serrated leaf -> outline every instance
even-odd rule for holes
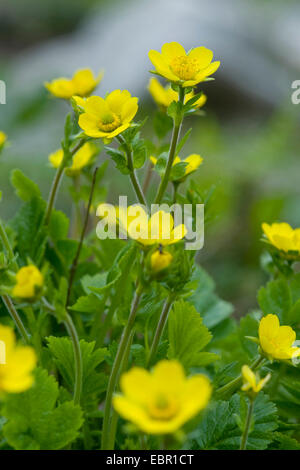
[[[258,302],[262,310],[265,315],[270,314],[274,314],[278,316],[282,324],[286,324],[288,320],[288,313],[291,308],[292,304],[292,298],[290,289],[288,284],[285,279],[279,279],[274,281],[269,282],[266,286],[261,288],[258,293]]]
[[[59,393],[58,385],[53,376],[49,376],[45,370],[41,369],[37,369],[35,373],[35,382],[31,389],[19,394],[11,394],[7,396],[3,410],[3,415],[7,418],[7,422],[4,426],[4,435],[10,445],[14,448],[20,450],[40,449],[45,450],[49,449],[53,450],[62,448],[77,438],[78,431],[82,424],[82,413],[79,406],[75,406],[73,402],[67,402],[61,405],[56,406]]]
[[[17,196],[21,199],[26,202],[31,200],[32,198],[41,196],[40,190],[37,184],[27,177],[26,177],[22,171],[18,169],[14,169],[11,174],[11,182],[14,187],[16,191]]]
[[[173,124],[172,119],[165,112],[159,111],[155,113],[153,120],[154,131],[159,139],[163,139],[165,137],[167,133],[171,131]]]
[[[85,407],[89,406],[90,400],[102,393],[105,388],[106,380],[104,381],[103,374],[97,371],[96,368],[104,361],[108,354],[107,349],[105,348],[95,349],[95,342],[87,342],[84,340],[80,340],[83,367],[82,386],[82,406]],[[54,361],[65,382],[66,386],[70,392],[73,390],[75,374],[73,349],[71,340],[66,337],[52,337],[47,337],[48,347],[54,357]]]
[[[214,291],[215,287],[214,281],[212,279],[203,269],[198,266],[196,266],[192,276],[192,281],[197,281],[197,287],[191,297],[189,297],[189,302],[193,304],[203,319],[203,323],[210,329],[214,328],[231,315],[233,311],[233,306],[229,303],[218,298]]]
[[[43,221],[46,205],[45,201],[38,197],[33,197],[31,200],[23,204],[15,216],[10,223],[12,228],[16,234],[17,250],[25,262],[28,256],[34,261],[40,257],[45,247],[46,241],[46,231],[43,225]]]
[[[103,310],[103,305],[102,301],[99,297],[92,293],[86,296],[82,296],[78,298],[75,304],[70,307],[69,308],[69,309],[80,312],[93,314]]]
[[[177,359],[183,364],[185,368],[195,367],[199,365],[202,365],[205,360],[203,355],[208,353],[200,353],[211,340],[211,334],[203,323],[199,314],[193,306],[187,302],[180,300],[174,304],[173,308],[169,315],[168,326],[169,345],[168,356],[169,359]],[[208,358],[206,355],[206,361]]]
[[[51,216],[48,229],[49,229],[49,234],[53,241],[64,239],[67,237],[69,228],[69,220],[68,218],[62,211],[52,210]]]
[[[243,403],[244,397],[241,398],[238,394],[234,394],[229,401],[221,401],[215,402],[207,412],[195,433],[197,443],[200,449],[210,449],[229,450],[240,449],[241,431],[237,424],[237,418],[240,414]],[[269,399],[267,395],[260,393],[257,398],[254,405],[253,419],[254,425],[248,437],[247,449],[253,449],[262,450],[267,448],[272,439],[272,432],[277,428],[276,407]]]

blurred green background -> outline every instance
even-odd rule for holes
[[[184,127],[193,126],[193,133],[185,148],[182,156],[196,151],[204,157],[204,163],[193,178],[202,189],[215,187],[213,198],[213,219],[206,227],[204,249],[199,253],[198,260],[215,279],[219,294],[225,299],[233,302],[238,316],[256,307],[256,291],[265,278],[260,266],[260,259],[263,249],[260,239],[262,221],[286,221],[295,226],[300,226],[299,208],[300,204],[299,177],[300,173],[299,146],[299,108],[291,103],[289,78],[282,84],[287,93],[272,103],[260,97],[251,95],[251,84],[242,90],[230,80],[230,69],[228,74],[216,74],[216,81],[204,85],[208,100],[203,117],[189,118]],[[47,155],[59,147],[65,115],[68,111],[67,104],[49,98],[41,82],[39,86],[29,92],[19,87],[17,97],[8,91],[7,105],[0,105],[0,128],[8,134],[10,146],[1,156],[0,188],[4,195],[1,204],[1,217],[7,219],[14,214],[19,204],[9,183],[9,175],[12,168],[18,167],[39,184],[46,198],[55,171],[48,166]],[[122,25],[122,17],[118,11],[118,5],[122,2],[124,16],[124,5],[128,2],[128,9],[134,10],[134,0],[127,2],[96,0],[44,0],[40,2],[33,0],[2,0],[0,8],[0,79],[5,79],[8,85],[15,64],[43,45],[59,38],[66,41],[84,25],[88,32],[88,20],[96,14],[113,22],[112,10]],[[118,173],[110,162],[106,179],[109,201],[115,201],[118,194],[132,194],[126,178]],[[139,119],[150,113],[145,130],[146,136],[150,137],[152,129],[151,118],[156,108],[147,91],[147,80],[141,84],[144,90],[140,97]],[[69,182],[65,180],[56,206],[70,213],[71,202],[67,190]],[[254,2],[258,10],[264,4],[272,3],[272,13],[278,9],[278,19],[294,2]],[[256,46],[261,59],[272,56],[271,51],[265,51],[263,41]],[[240,57],[236,68],[245,68],[247,60],[247,46],[244,55]],[[277,65],[284,70],[288,65],[277,60]],[[107,157],[102,152],[100,158],[103,162]],[[229,2],[232,8],[240,2]],[[41,127],[47,138],[41,138]],[[158,182],[153,181],[152,192]],[[100,84],[99,93],[105,93]],[[197,2],[193,1],[193,7],[197,9]],[[155,29],[153,24],[153,41],[155,37]],[[297,70],[292,63],[291,71]],[[166,34],[166,41],[171,39]],[[117,55],[113,60],[120,60]],[[57,71],[54,65],[53,74]]]

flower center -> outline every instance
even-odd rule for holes
[[[190,58],[187,56],[176,56],[172,61],[170,65],[170,67],[174,74],[180,78],[182,80],[190,80],[194,78],[196,74],[199,69],[199,63],[197,59]]]
[[[108,113],[104,115],[103,115],[100,120],[98,124],[99,129],[105,132],[109,132],[113,131],[120,126],[121,122],[120,118],[114,113]]]
[[[150,404],[149,408],[149,412],[152,418],[157,419],[163,420],[167,420],[173,418],[176,414],[178,410],[178,405],[175,399],[170,399],[170,398],[163,395],[158,395],[153,403]]]

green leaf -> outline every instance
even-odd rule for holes
[[[56,406],[59,393],[58,385],[53,376],[49,376],[45,370],[41,369],[37,369],[35,373],[35,382],[32,388],[25,392],[18,394],[11,394],[7,396],[3,409],[3,414],[8,421],[4,426],[4,435],[9,445],[18,450],[49,450],[61,449],[76,439],[78,435],[78,431],[82,424],[82,413],[79,406],[75,406],[73,402],[69,402]]]
[[[186,162],[182,161],[182,162],[175,164],[172,168],[170,176],[170,180],[173,181],[179,180],[183,178],[185,176],[185,172],[187,164]]]
[[[96,295],[92,293],[86,296],[82,296],[78,298],[75,304],[71,307],[68,307],[72,310],[81,312],[93,314],[103,310],[103,304],[101,299]]]
[[[178,155],[185,144],[190,136],[192,131],[192,128],[190,128],[185,134],[177,145],[175,154]]]
[[[195,367],[207,363],[208,360],[216,360],[217,356],[212,354],[209,356],[205,353],[201,353],[202,349],[204,349],[211,339],[211,334],[203,323],[199,314],[192,305],[187,302],[180,300],[174,304],[173,308],[169,315],[168,326],[169,342],[168,359],[177,359],[183,364],[185,368]]]
[[[34,197],[40,197],[41,195],[40,190],[37,184],[24,175],[22,171],[18,169],[14,169],[11,174],[11,182],[14,187],[16,191],[17,196],[25,202],[30,201]]]
[[[167,111],[167,115],[171,117],[174,121],[177,115],[177,110],[179,103],[179,102],[174,101],[168,106]]]
[[[31,200],[23,204],[15,216],[10,223],[12,228],[16,234],[17,250],[25,262],[28,256],[34,261],[39,258],[39,254],[44,250],[46,242],[46,231],[43,226],[43,222],[46,205],[45,201],[38,197],[33,197]]]
[[[300,450],[300,442],[286,434],[279,432],[275,432],[273,435],[274,439],[274,443],[272,444],[271,449],[282,450]]]
[[[49,226],[49,234],[52,240],[54,240],[54,241],[63,239],[67,238],[69,227],[69,220],[67,216],[62,212],[61,211],[53,210],[51,216]]]
[[[147,157],[147,149],[145,145],[145,143],[143,139],[139,139],[135,141],[134,141],[132,146],[133,148],[133,165],[135,169],[139,169],[139,168],[143,167],[144,164]]]
[[[171,131],[173,124],[172,119],[166,113],[161,111],[157,111],[154,116],[153,121],[154,130],[156,135],[157,135],[158,139],[163,139],[166,135],[167,133]]]
[[[83,364],[82,405],[85,408],[89,406],[91,401],[95,399],[99,394],[103,392],[106,386],[106,379],[104,380],[103,374],[97,371],[96,369],[105,359],[109,355],[106,348],[95,349],[95,342],[87,342],[81,339],[80,344]],[[47,338],[48,347],[54,357],[54,361],[58,369],[64,380],[66,386],[70,393],[72,392],[74,386],[75,374],[73,349],[71,340],[66,337],[54,337],[52,336]]]
[[[197,287],[191,297],[189,297],[189,302],[193,304],[198,312],[200,313],[203,319],[203,323],[210,329],[214,328],[231,315],[233,311],[233,306],[229,303],[218,298],[214,291],[215,289],[215,285],[213,280],[203,269],[198,266],[196,266],[191,280],[197,282]]]
[[[106,151],[108,155],[112,157],[113,161],[116,163],[116,167],[121,173],[125,175],[130,173],[130,172],[127,165],[127,160],[124,154],[118,150],[111,148],[106,148]]]
[[[288,284],[285,279],[279,279],[274,281],[269,282],[266,286],[261,288],[258,293],[258,302],[260,307],[265,315],[270,314],[274,314],[278,316],[281,323],[286,324],[288,321],[288,312],[290,311],[292,304],[292,298],[290,289]]]
[[[244,413],[244,397],[241,398],[237,393],[228,401],[219,401],[214,403],[207,411],[199,427],[194,433],[197,444],[201,450],[206,449],[230,450],[239,449],[241,437],[242,433],[237,423],[237,418],[241,412]],[[254,427],[249,433],[247,449],[253,449],[262,450],[267,448],[272,439],[272,432],[277,428],[276,407],[265,394],[260,393],[255,402],[253,415]]]

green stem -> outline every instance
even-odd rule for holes
[[[117,380],[118,383],[121,375],[126,371],[129,359],[130,351],[134,335],[134,330],[132,330],[126,346],[126,348],[124,352],[124,356],[121,364],[120,369]],[[113,409],[112,413],[110,430],[108,446],[109,448],[113,449],[115,444],[116,431],[117,431],[118,416],[117,412]]]
[[[67,313],[64,323],[70,337],[72,341],[73,347],[75,366],[74,394],[73,395],[74,403],[80,405],[80,399],[82,388],[82,380],[83,368],[81,351],[80,344],[76,329],[72,320],[71,316]]]
[[[20,334],[24,341],[24,342],[29,343],[30,339],[26,329],[11,299],[8,295],[2,295],[2,299],[10,315],[15,323]],[[9,256],[12,266],[12,268],[15,272],[18,271],[18,266],[16,261],[13,261],[15,256],[12,248],[6,233],[6,231],[0,219],[0,237],[2,241],[3,245]]]
[[[152,174],[152,169],[153,165],[152,165],[151,161],[149,161],[147,167],[146,174],[143,183],[142,190],[144,194],[145,196],[146,194],[151,180]]]
[[[246,450],[248,437],[249,432],[250,428],[254,405],[254,399],[252,398],[250,398],[250,402],[248,408],[247,416],[244,430],[242,435],[240,447],[240,450]]]
[[[135,171],[133,163],[132,151],[128,144],[125,141],[122,136],[118,136],[117,138],[119,142],[123,145],[126,153],[127,159],[127,163],[130,174],[129,174],[131,182],[139,202],[147,207],[147,202],[145,198],[144,194],[139,182],[136,174]]]
[[[70,299],[74,278],[76,271],[78,263],[79,258],[81,251],[88,223],[89,217],[90,209],[92,202],[94,191],[98,167],[96,167],[93,173],[93,175],[90,193],[83,226],[81,233],[80,240],[77,249],[70,271],[69,282],[66,303],[66,307],[68,307]]]
[[[29,343],[30,339],[25,327],[19,315],[16,310],[12,301],[10,297],[6,295],[2,295],[2,299],[10,315],[14,321],[20,334],[24,341],[24,342]]]
[[[222,399],[227,398],[227,396],[234,393],[242,384],[242,376],[240,373],[239,376],[234,379],[218,389],[216,392],[216,395],[218,399]],[[250,368],[254,370],[257,370],[261,365],[264,359],[264,356],[260,356],[251,364]]]
[[[72,342],[73,348],[75,367],[74,391],[73,398],[75,404],[80,404],[80,399],[82,388],[82,383],[83,367],[81,350],[78,335],[72,319],[70,315],[66,313],[64,324]],[[42,297],[42,301],[45,307],[53,314],[55,314],[55,307],[49,303],[45,297]]]
[[[159,319],[159,320],[155,333],[151,346],[149,354],[147,361],[146,368],[150,367],[155,356],[160,339],[163,333],[168,316],[168,314],[172,305],[173,301],[173,295],[170,294],[165,303]]]
[[[18,271],[18,266],[15,260],[14,262],[14,253],[7,236],[6,231],[3,225],[1,219],[0,222],[0,237],[5,248],[9,256],[10,260],[11,262],[12,260],[12,267],[14,271]]]
[[[177,111],[177,116],[174,118],[173,129],[170,148],[169,153],[168,160],[165,172],[160,184],[155,200],[155,204],[160,204],[163,197],[168,184],[173,163],[175,156],[178,139],[180,132],[182,121],[182,115],[179,115]],[[179,103],[184,104],[184,98],[185,92],[184,88],[180,87],[179,90]]]
[[[48,225],[49,223],[52,211],[55,201],[60,184],[66,164],[67,163],[65,157],[64,157],[59,167],[58,168],[53,181],[52,184],[49,195],[48,200],[46,212],[44,221],[45,225]],[[84,139],[82,139],[74,148],[71,152],[71,156],[73,156],[81,147],[84,143]]]
[[[131,332],[133,328],[136,316],[137,311],[142,294],[142,290],[141,286],[138,286],[135,294],[127,324],[124,328],[116,355],[114,361],[109,379],[105,403],[103,424],[102,437],[102,450],[109,450],[109,442],[111,415],[112,402],[113,394],[115,390],[117,382],[118,375],[124,354]]]

